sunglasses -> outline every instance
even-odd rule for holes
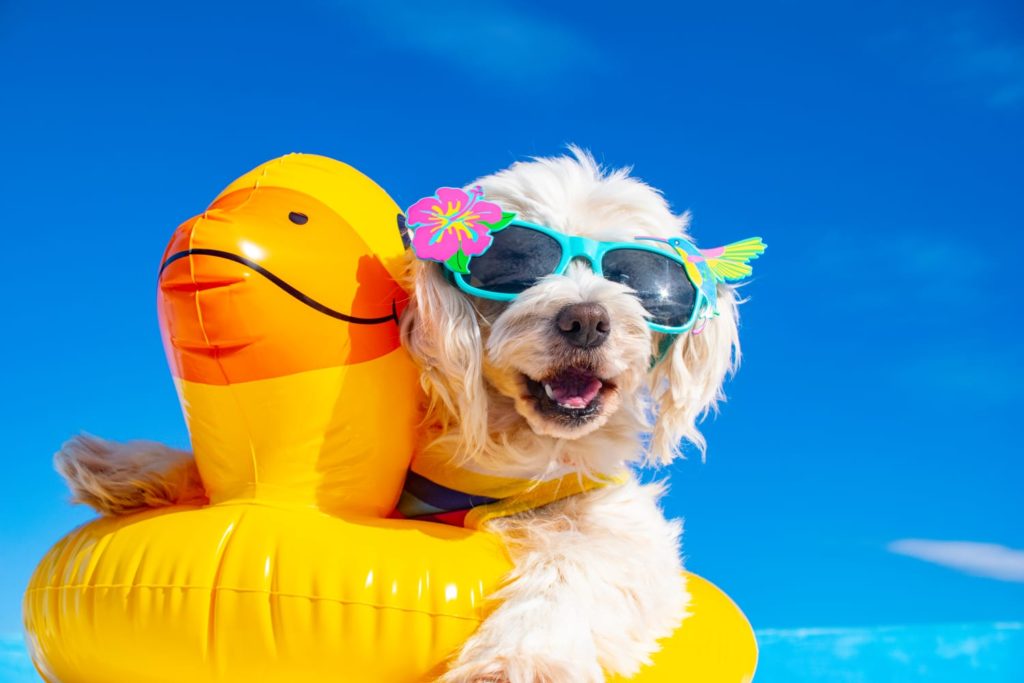
[[[540,225],[516,220],[491,234],[492,242],[485,252],[468,259],[464,273],[448,268],[449,279],[464,293],[490,300],[511,301],[546,275],[563,275],[573,261],[587,260],[595,274],[631,288],[649,315],[648,324],[652,330],[675,335],[691,329],[703,311],[712,303],[688,275],[686,262],[679,256],[656,246],[622,242],[605,242],[565,234]],[[690,244],[693,253],[700,254],[696,247]]]
[[[412,231],[411,239],[404,233],[417,257],[443,263],[449,280],[466,294],[497,301],[511,301],[546,275],[562,275],[575,260],[586,260],[595,274],[630,288],[648,313],[648,325],[652,330],[670,335],[686,332],[699,333],[710,318],[718,314],[716,283],[747,278],[751,272],[750,262],[766,249],[760,238],[751,238],[722,247],[702,250],[681,235],[667,239],[655,237],[635,237],[658,244],[600,241],[565,234],[540,225],[523,221],[483,197],[483,191],[478,185],[468,191],[447,187],[439,188],[433,196],[421,198],[406,211],[410,224],[399,226]]]

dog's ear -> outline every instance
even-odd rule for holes
[[[717,408],[718,402],[724,398],[722,387],[725,378],[734,371],[740,360],[740,351],[737,327],[737,304],[732,287],[720,283],[717,294],[719,315],[711,319],[700,334],[684,333],[673,342],[667,353],[651,373],[651,394],[656,414],[648,456],[652,463],[667,464],[680,454],[681,443],[685,439],[697,446],[703,456],[706,446],[705,441],[696,424],[708,412]]]
[[[442,269],[437,263],[416,261],[410,264],[409,281],[412,296],[401,322],[402,343],[422,368],[421,382],[429,399],[428,421],[439,423],[445,430],[457,425],[461,436],[460,445],[466,453],[479,452],[487,441],[487,396],[483,379],[483,346],[476,314],[469,299],[444,279]]]

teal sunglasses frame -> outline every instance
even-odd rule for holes
[[[541,233],[551,238],[560,246],[562,253],[559,263],[549,275],[563,275],[573,261],[581,259],[588,261],[592,270],[596,275],[604,277],[602,262],[605,255],[611,251],[622,250],[640,251],[656,254],[679,264],[683,272],[695,290],[695,302],[693,311],[687,322],[680,326],[667,326],[648,320],[647,324],[653,331],[673,335],[688,332],[713,304],[690,276],[685,262],[674,250],[670,252],[657,246],[627,242],[609,242],[593,240],[585,237],[567,235],[544,226],[516,219],[500,230],[492,233],[492,239],[509,227],[523,228]],[[513,301],[520,293],[495,292],[475,287],[467,281],[467,275],[453,270],[445,263],[445,268],[450,281],[464,293],[484,299],[499,301]],[[700,256],[700,252],[696,246],[680,238],[674,238],[679,240],[684,250],[691,255]],[[468,265],[472,268],[472,256]],[[705,277],[710,277],[710,271]]]

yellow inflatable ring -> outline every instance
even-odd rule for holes
[[[23,605],[29,653],[47,682],[157,683],[358,681],[377,683],[431,680],[482,619],[485,600],[511,567],[499,542],[488,534],[428,523],[385,519],[399,495],[418,417],[417,373],[398,341],[396,322],[406,298],[398,284],[404,250],[398,226],[399,208],[373,181],[340,162],[310,155],[289,155],[258,167],[227,187],[206,211],[176,230],[161,265],[158,301],[166,348],[210,504],[202,507],[176,507],[93,521],[70,533],[45,556],[31,579]],[[691,615],[634,680],[738,683],[752,679],[757,650],[750,627],[737,607],[712,584],[690,574]]]

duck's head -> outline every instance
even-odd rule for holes
[[[400,271],[403,246],[400,230],[401,213],[389,196],[371,180],[340,162],[309,155],[290,155],[262,165],[226,188],[203,213],[183,223],[175,232],[165,252],[159,275],[159,306],[173,373],[182,379],[212,384],[226,384],[281,376],[314,369],[359,363],[383,356],[398,347],[398,317],[408,297],[396,282]]]
[[[185,222],[174,233],[160,266],[158,304],[165,347],[179,391],[200,469],[213,501],[243,497],[270,498],[311,503],[323,508],[385,512],[396,494],[409,459],[418,388],[414,369],[399,344],[398,318],[408,298],[397,282],[405,262],[401,210],[379,186],[351,167],[323,157],[294,154],[266,163],[229,185],[203,213]]]

